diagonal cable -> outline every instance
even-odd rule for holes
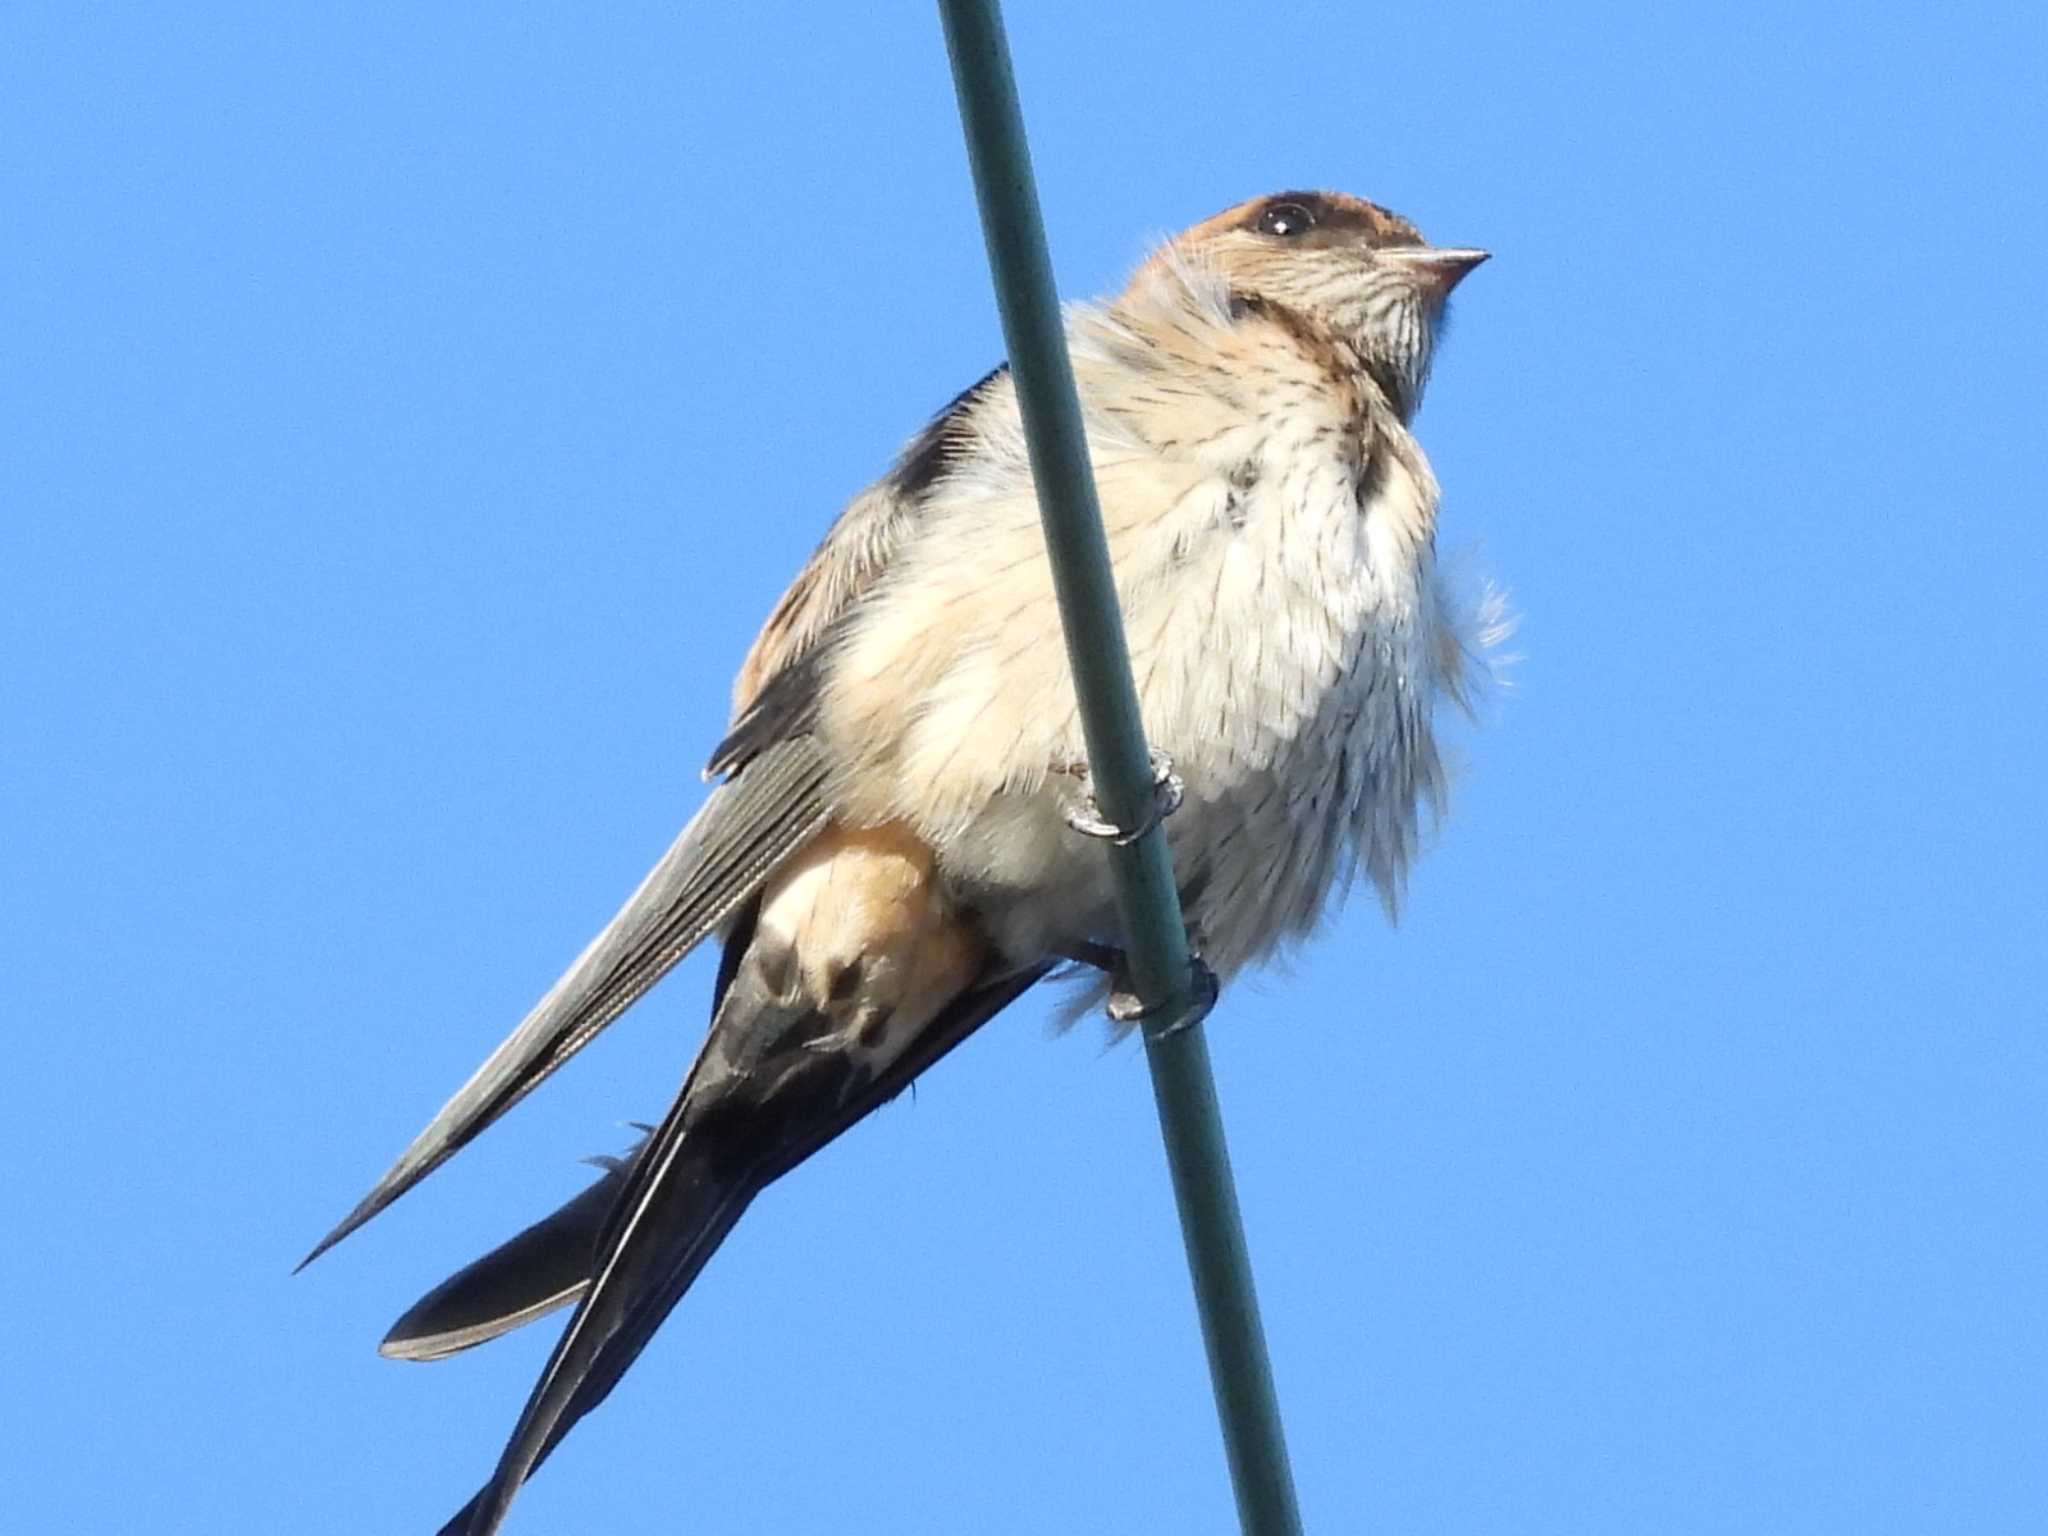
[[[1247,1536],[1299,1536],[1300,1521],[1201,1019],[1205,1000],[1197,986],[1165,838],[1155,821],[1154,784],[999,7],[994,0],[940,0],[940,8],[1010,363],[1016,383],[1098,804],[1108,821],[1126,829],[1150,825],[1141,837],[1108,849],[1132,981],[1145,1009],[1146,1050],[1242,1528]]]

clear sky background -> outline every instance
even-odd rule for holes
[[[2021,1532],[2048,1520],[2048,1086],[2043,585],[2045,23],[2037,6],[1250,6],[1016,4],[1011,30],[1061,284],[1074,297],[1114,287],[1154,237],[1250,195],[1303,183],[1357,190],[1498,257],[1466,286],[1419,430],[1448,490],[1443,535],[1511,589],[1523,618],[1514,688],[1458,737],[1469,768],[1397,930],[1361,899],[1286,973],[1232,991],[1210,1026],[1304,1510],[1315,1532]],[[15,1530],[432,1532],[490,1468],[554,1325],[434,1367],[381,1362],[373,1344],[415,1294],[570,1191],[667,1101],[698,1039],[713,962],[701,954],[515,1116],[303,1277],[289,1269],[573,956],[690,814],[743,642],[841,502],[1001,350],[935,13],[927,6],[441,8],[10,5],[0,26],[0,947],[8,1006],[0,1479]],[[1030,1002],[760,1201],[629,1379],[527,1489],[514,1532],[1216,1532],[1234,1525],[1142,1058]]]

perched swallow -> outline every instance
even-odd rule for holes
[[[1069,826],[1085,754],[1014,389],[1001,367],[956,397],[846,509],[769,617],[740,668],[730,726],[706,773],[723,781],[617,916],[307,1261],[375,1216],[531,1091],[707,936],[723,943],[707,1038],[664,1119],[597,1184],[425,1296],[390,1332],[385,1354],[428,1360],[474,1345],[573,1300],[577,1304],[489,1480],[444,1533],[495,1533],[522,1481],[619,1380],[758,1192],[879,1105],[1064,961],[1113,962],[1120,939],[1104,852]],[[1428,246],[1404,218],[1349,195],[1288,191],[1238,205],[1164,243],[1113,301],[1070,311],[1069,340],[1148,739],[1173,762],[1183,797],[1166,830],[1194,947],[1222,980],[1302,934],[1361,868],[1391,905],[1445,783],[1432,726],[1439,700],[1462,702],[1471,667],[1499,626],[1488,600],[1454,597],[1433,558],[1439,489],[1409,425],[1422,397],[1448,294],[1486,254]]]

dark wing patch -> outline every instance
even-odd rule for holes
[[[707,779],[738,774],[758,757],[780,744],[810,737],[815,724],[820,673],[830,645],[830,635],[822,637],[765,682],[713,752],[703,772]]]
[[[891,472],[890,481],[901,495],[912,502],[921,499],[945,474],[966,444],[970,434],[969,417],[973,407],[1009,371],[1007,362],[994,369],[952,399],[906,447]]]
[[[405,1193],[542,1082],[646,991],[748,898],[788,855],[826,824],[825,764],[809,737],[771,744],[749,760],[745,771],[717,789],[618,913],[513,1033],[457,1092],[354,1209],[301,1261],[302,1268]]]

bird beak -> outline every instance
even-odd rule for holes
[[[1469,273],[1489,258],[1490,252],[1465,248],[1395,247],[1382,250],[1380,254],[1409,269],[1414,282],[1434,299],[1441,301]]]

